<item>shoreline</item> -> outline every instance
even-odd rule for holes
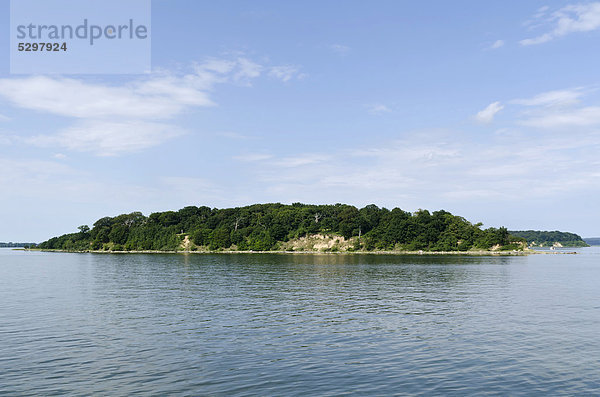
[[[350,252],[346,251],[340,252],[306,251],[284,251],[280,250],[272,251],[231,251],[226,250],[218,251],[187,251],[183,250],[169,251],[144,250],[126,251],[85,250],[76,250],[38,249],[22,248],[14,250],[63,253],[81,253],[104,254],[182,254],[186,255],[191,254],[279,254],[308,255],[405,255],[410,256],[421,255],[449,256],[447,255],[472,256],[522,256],[542,254],[542,255],[563,254],[578,254],[577,252],[571,251],[538,251],[534,250],[520,251],[487,251],[483,250],[469,251],[356,251]]]

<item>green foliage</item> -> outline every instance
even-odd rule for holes
[[[506,245],[505,245],[500,248],[503,251],[516,250],[520,250],[522,246],[520,244],[516,243],[511,243]]]
[[[600,246],[600,238],[586,238],[584,239],[585,243],[586,243],[591,246]]]
[[[212,232],[210,238],[210,249],[215,250],[221,248],[227,248],[231,246],[230,231],[225,227],[222,226]]]
[[[33,248],[37,247],[37,243],[29,243],[7,242],[9,243],[4,242],[0,242],[0,248]]]
[[[191,238],[192,242],[198,246],[207,246],[211,243],[210,242],[211,229],[205,228],[199,228],[201,229],[194,230],[191,235]]]
[[[90,231],[90,229],[88,225],[83,225],[78,227],[79,232],[84,236],[88,236],[87,235]]]
[[[138,212],[99,219],[92,227],[80,226],[79,232],[52,238],[39,245],[44,249],[81,250],[146,250],[173,251],[179,249],[185,235],[189,236],[193,249],[225,250],[230,249],[264,251],[277,249],[283,242],[315,233],[336,234],[348,239],[355,238],[351,251],[393,250],[397,249],[412,250],[465,251],[473,249],[488,249],[497,245],[513,247],[514,239],[505,228],[481,230],[481,224],[472,224],[463,218],[442,210],[433,212],[422,210],[412,213],[396,208],[390,210],[372,205],[359,209],[353,206],[341,204],[329,205],[311,205],[296,203],[289,205],[275,204],[257,204],[244,207],[221,209],[189,206],[177,211],[153,213],[147,217]],[[337,245],[332,251],[340,249]]]
[[[529,244],[533,244],[537,246],[551,246],[555,243],[559,243],[566,247],[585,247],[589,246],[579,235],[572,233],[556,231],[540,231],[528,230],[526,231],[510,231],[511,235],[525,239]]]

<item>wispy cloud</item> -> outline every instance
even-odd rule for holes
[[[591,3],[585,3],[568,5],[548,15],[548,8],[539,9],[534,18],[535,25],[550,26],[550,31],[534,37],[521,40],[520,44],[525,46],[545,43],[559,37],[565,36],[572,33],[593,31],[600,28],[600,2],[593,2]]]
[[[249,85],[251,80],[256,78],[260,76],[264,68],[263,66],[245,58],[238,58],[237,63],[238,70],[233,74],[234,81],[246,81]]]
[[[489,104],[486,108],[482,110],[475,115],[475,119],[479,122],[484,123],[491,123],[497,113],[504,109],[504,106],[499,103],[501,102],[494,102]]]
[[[203,62],[192,65],[186,72],[159,71],[148,76],[119,85],[98,83],[94,81],[70,78],[38,76],[0,79],[0,97],[13,106],[24,109],[77,120],[74,125],[53,135],[38,136],[28,139],[30,143],[42,145],[56,145],[71,150],[90,152],[100,156],[119,155],[142,150],[162,143],[183,133],[171,120],[182,113],[194,108],[216,106],[210,96],[216,85],[227,83],[249,86],[268,69],[270,75],[284,82],[298,76],[298,68],[289,66],[272,66],[268,68],[242,56],[229,59],[209,58]]]
[[[303,78],[305,75],[299,72],[299,68],[295,66],[286,65],[284,66],[277,66],[270,68],[269,72],[269,76],[277,79],[283,82],[287,82],[294,78]]]
[[[505,44],[504,40],[496,40],[495,42],[491,44],[489,48],[492,49],[497,49],[503,47]]]
[[[589,107],[566,109],[551,110],[538,112],[519,122],[523,125],[540,128],[555,129],[574,127],[581,127],[600,126],[600,106],[589,106]]]
[[[71,150],[83,152],[91,152],[99,156],[113,156],[141,151],[150,147],[156,146],[177,136],[181,135],[185,132],[171,125],[153,122],[131,121],[116,122],[104,121],[85,121],[68,128],[54,135],[42,135],[31,137],[25,141],[40,146],[59,146]]]
[[[385,105],[380,103],[375,103],[377,104],[371,104],[365,105],[366,108],[368,113],[372,115],[381,115],[383,114],[392,112],[392,109]]]
[[[69,214],[73,211],[72,206],[79,204],[95,204],[99,210],[96,214],[90,214],[87,206],[85,218],[92,222],[100,216],[140,210],[147,214],[153,211],[176,208],[192,204],[211,203],[233,204],[223,192],[219,185],[210,180],[200,178],[181,176],[156,176],[151,186],[143,186],[134,182],[121,181],[120,178],[112,178],[108,180],[97,174],[93,175],[85,171],[69,166],[68,162],[60,161],[64,156],[55,156],[58,160],[44,161],[32,158],[11,159],[0,156],[0,186],[10,186],[10,189],[0,189],[0,199],[5,204],[20,200],[33,199],[44,202],[68,203],[68,205],[57,205],[51,216],[46,216],[49,230],[56,230],[56,214]],[[51,236],[38,236],[38,238],[47,238]],[[41,221],[36,219],[36,223]]]
[[[508,103],[524,107],[516,122],[518,125],[542,129],[563,130],[571,130],[575,128],[596,127],[600,126],[600,106],[593,104],[581,105],[585,95],[590,93],[593,89],[582,87],[577,88],[551,91],[538,94],[530,98],[522,99],[514,99]]]
[[[572,105],[578,103],[580,99],[584,94],[584,91],[580,88],[576,88],[574,89],[550,91],[538,94],[531,98],[521,99],[517,99],[510,101],[513,104],[528,106],[559,106]]]
[[[334,202],[345,197],[360,202],[388,202],[410,206],[434,205],[441,206],[448,202],[491,198],[516,202],[526,196],[537,197],[560,194],[577,189],[588,189],[592,180],[600,182],[600,176],[594,176],[594,170],[581,166],[596,161],[594,153],[600,146],[597,136],[573,140],[571,136],[556,135],[546,136],[541,143],[538,136],[523,136],[517,146],[513,136],[494,136],[481,143],[458,131],[416,133],[408,138],[370,147],[306,153],[292,156],[275,156],[247,165],[258,178],[258,186],[273,199],[291,202],[299,200]],[[538,178],[551,172],[553,178]]]
[[[241,134],[236,132],[228,131],[224,131],[222,132],[218,132],[214,135],[221,137],[230,139],[235,140],[249,140],[256,139],[256,137],[248,135]]]
[[[288,168],[292,168],[304,166],[317,164],[325,162],[331,158],[331,157],[325,154],[318,153],[316,154],[310,153],[301,155],[281,158],[276,161],[277,166],[282,167]]]
[[[209,106],[213,104],[205,90],[211,87],[206,78],[193,75],[178,77],[161,74],[150,79],[121,86],[114,86],[85,82],[81,80],[38,76],[13,79],[0,79],[0,95],[16,107],[67,117],[88,119],[93,118],[132,118],[155,119],[169,118],[179,113],[188,106]]]
[[[43,199],[60,198],[64,199],[68,190],[68,185],[76,180],[83,182],[82,173],[65,165],[55,161],[48,161],[31,158],[24,158],[16,159],[0,157],[0,168],[2,171],[0,174],[0,186],[10,186],[10,189],[0,189],[0,198],[6,198],[14,195],[23,198],[35,197],[36,198],[43,197]]]
[[[237,155],[239,156],[234,156],[233,159],[236,160],[246,162],[258,162],[266,160],[273,158],[273,156],[269,154],[261,153],[246,153],[248,154]]]
[[[233,61],[211,59],[204,63],[194,65],[191,73],[179,74],[163,71],[153,74],[149,78],[133,81],[120,86],[96,83],[75,79],[38,76],[24,78],[0,79],[0,97],[4,97],[8,102],[18,107],[72,118],[129,118],[158,119],[170,118],[190,107],[213,106],[214,102],[209,98],[209,92],[216,84],[228,82],[244,82],[259,76],[261,67],[253,62],[244,58],[239,58]]]
[[[351,49],[350,47],[345,45],[339,44],[332,44],[331,46],[330,44],[330,49],[334,52],[340,55],[347,55],[350,53]]]

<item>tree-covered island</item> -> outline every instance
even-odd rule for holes
[[[31,247],[35,247],[36,245],[35,243],[31,243],[7,242],[0,242],[0,248],[20,248]]]
[[[545,231],[527,230],[525,231],[510,231],[509,233],[514,236],[525,238],[530,246],[535,247],[589,247],[588,243],[578,235],[573,233],[556,231]]]
[[[481,229],[482,223],[473,224],[463,218],[442,210],[433,212],[422,210],[412,213],[396,208],[389,210],[372,204],[360,209],[346,204],[324,205],[310,205],[297,203],[290,205],[275,203],[223,209],[189,206],[178,211],[156,212],[147,217],[138,212],[99,219],[92,227],[80,226],[78,232],[52,238],[40,244],[39,249],[78,251],[309,251],[332,252],[385,251],[450,251],[463,252],[477,250],[503,251],[522,250],[526,247],[525,239],[511,236],[505,227]]]

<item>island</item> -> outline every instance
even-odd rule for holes
[[[459,253],[480,252],[522,252],[528,248],[525,238],[511,235],[505,227],[483,229],[481,223],[474,224],[461,217],[442,210],[437,211],[419,210],[413,213],[397,208],[389,210],[372,204],[361,208],[346,204],[324,205],[271,203],[224,209],[189,206],[177,211],[156,212],[146,216],[139,212],[101,218],[90,227],[86,225],[80,226],[77,232],[51,238],[37,247],[44,250],[114,252],[231,252],[266,251],[305,252],[420,252],[424,253],[441,252]]]
[[[578,235],[573,233],[556,231],[545,231],[528,230],[524,231],[510,231],[509,233],[514,236],[521,237],[527,240],[530,247],[551,247],[555,248],[566,247],[587,247],[591,246]]]
[[[0,248],[23,248],[36,247],[36,243],[26,243],[4,242],[0,242]]]

